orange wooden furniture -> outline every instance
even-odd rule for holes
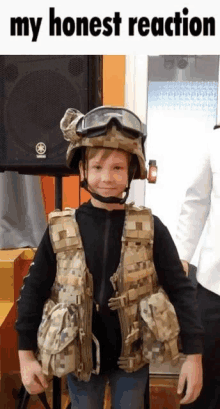
[[[13,388],[18,389],[21,383],[20,381],[18,355],[17,350],[17,334],[14,329],[14,325],[16,318],[16,301],[19,296],[20,289],[23,281],[23,277],[27,274],[29,266],[34,256],[34,251],[30,249],[16,249],[14,250],[0,250],[0,400],[2,409],[14,408]]]

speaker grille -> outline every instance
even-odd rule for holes
[[[68,66],[69,73],[73,76],[77,76],[81,74],[84,70],[84,61],[82,57],[78,56],[75,57],[70,59]]]
[[[61,119],[67,107],[75,107],[80,109],[80,96],[75,87],[64,77],[58,73],[48,70],[41,70],[29,74],[22,78],[14,88],[6,106],[6,124],[10,135],[22,148],[31,153],[35,154],[35,147],[37,143],[43,141],[49,148],[48,155],[52,157],[63,144],[63,140],[59,125]],[[60,134],[60,138],[56,137]]]
[[[66,152],[68,144],[63,138],[60,128],[60,121],[67,108],[73,107],[84,113],[102,103],[100,89],[100,75],[101,59],[97,56],[84,56],[0,56],[0,93],[2,97],[0,105],[0,146],[4,151],[1,157],[0,170],[16,170],[21,173],[34,174],[68,174],[72,172],[66,167]],[[40,147],[46,146],[46,153],[36,152],[36,146],[41,143]]]

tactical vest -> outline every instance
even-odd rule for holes
[[[122,238],[122,244],[120,261],[117,270],[110,279],[114,290],[114,297],[109,300],[109,307],[113,310],[118,310],[122,339],[121,355],[119,359],[119,367],[128,372],[136,371],[152,359],[154,354],[163,356],[162,361],[166,352],[171,358],[178,355],[176,344],[178,330],[176,321],[174,327],[175,337],[167,338],[167,331],[163,332],[161,339],[157,336],[161,328],[156,328],[152,315],[148,316],[148,309],[152,312],[156,301],[155,317],[159,312],[163,327],[164,313],[164,306],[167,301],[159,288],[153,261],[153,238],[154,232],[153,219],[150,209],[137,207],[132,204],[125,205],[125,220]],[[93,289],[93,278],[86,265],[84,250],[78,226],[75,217],[75,210],[67,208],[63,211],[54,211],[49,216],[49,228],[52,246],[57,258],[57,273],[46,308],[52,309],[54,314],[53,322],[61,320],[66,321],[69,330],[63,333],[63,347],[68,338],[74,337],[75,341],[68,350],[67,356],[63,355],[63,366],[72,360],[74,364],[71,371],[75,374],[78,379],[88,381],[92,373],[99,373],[100,364],[99,349],[99,343],[92,333]],[[93,340],[96,344],[97,350],[97,367],[93,370],[92,347]],[[68,306],[69,321],[60,310],[56,313],[56,305]],[[53,348],[52,344],[56,343],[57,335],[54,328],[54,339],[48,341],[47,351]],[[167,315],[165,325],[169,330],[172,325],[167,325]],[[168,341],[164,347],[163,341]],[[159,310],[163,303],[162,311]],[[156,307],[159,301],[159,309]]]

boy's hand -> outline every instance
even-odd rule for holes
[[[45,389],[49,386],[45,376],[42,371],[41,365],[40,364],[35,357],[33,352],[31,351],[19,351],[20,366],[22,382],[29,394],[39,394],[45,391]]]
[[[177,393],[180,394],[183,392],[186,383],[186,389],[185,396],[181,399],[180,404],[187,404],[191,403],[196,400],[200,393],[202,388],[202,380],[203,376],[202,363],[202,354],[196,354],[192,355],[188,355],[183,365],[182,366],[179,378]]]

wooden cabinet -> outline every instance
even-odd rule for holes
[[[179,401],[180,399],[176,393],[177,389],[178,379],[170,376],[167,378],[161,376],[156,378],[150,378],[150,409],[179,409]]]
[[[163,376],[162,374],[156,377],[152,376],[150,378],[150,404],[149,408],[147,406],[142,409],[180,409],[179,408],[179,398],[176,392],[177,391],[178,377],[176,376],[169,375]],[[104,409],[111,409],[111,405],[110,390],[109,386],[107,386],[105,396]]]
[[[179,409],[180,405],[179,404],[180,398],[177,394],[177,389],[178,381],[180,370],[185,359],[184,355],[180,353],[180,361],[175,365],[173,365],[169,362],[162,364],[155,364],[150,366],[149,396],[149,405],[146,404],[143,409]],[[104,409],[111,409],[110,389],[107,385],[105,397]]]
[[[17,314],[16,307],[16,301],[19,295],[21,287],[23,283],[23,277],[27,274],[29,266],[34,256],[34,251],[31,249],[15,249],[13,250],[0,250],[0,405],[1,409],[15,408],[14,407],[15,402],[13,394],[13,389],[19,389],[20,385],[19,365],[17,349],[17,334],[14,329],[14,326]]]
[[[179,409],[180,405],[179,404],[180,398],[177,394],[177,388],[179,375],[182,365],[185,360],[184,354],[180,353],[180,358],[179,362],[175,365],[168,362],[161,364],[154,364],[150,365],[150,409]]]

